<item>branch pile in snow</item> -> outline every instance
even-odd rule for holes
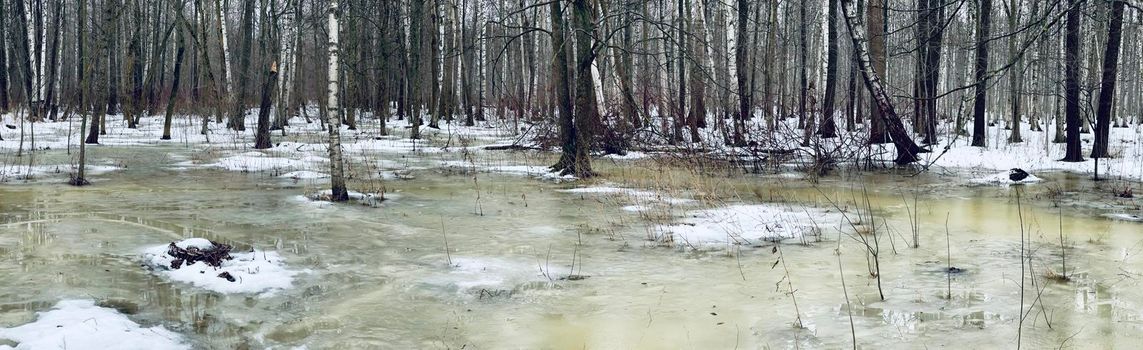
[[[171,281],[187,283],[205,289],[221,293],[251,293],[269,296],[278,290],[291,288],[293,277],[299,272],[286,269],[283,260],[277,252],[267,251],[232,253],[230,246],[199,238],[192,238],[167,245],[148,248],[143,253],[144,263],[155,273]]]

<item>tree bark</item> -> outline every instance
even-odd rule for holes
[[[1079,4],[1082,0],[1069,0],[1066,21],[1065,48],[1065,104],[1066,126],[1066,154],[1062,161],[1069,162],[1079,162],[1084,161],[1081,148],[1080,131],[1082,122],[1080,114],[1080,102],[1079,69],[1081,10]]]
[[[739,101],[738,113],[734,121],[733,145],[737,147],[745,146],[745,121],[750,117],[753,103],[752,98],[753,89],[750,85],[750,80],[748,69],[749,56],[752,51],[748,39],[747,30],[748,26],[750,5],[748,0],[737,0],[736,46],[735,53],[735,66],[737,81],[737,89]]]
[[[260,105],[255,136],[255,149],[266,149],[272,147],[270,131],[270,114],[273,104],[272,98],[274,94],[278,76],[278,49],[281,44],[273,44],[272,48],[268,46],[270,41],[278,42],[276,36],[272,35],[270,28],[277,28],[277,11],[276,6],[277,0],[271,0],[267,14],[262,17],[266,20],[262,24],[260,44],[260,53],[270,61],[263,80],[261,91]]]
[[[822,110],[822,121],[818,134],[824,138],[831,138],[836,137],[836,125],[834,115],[834,106],[835,102],[838,56],[837,29],[836,21],[837,19],[837,0],[829,0],[827,6],[829,6],[828,13],[828,17],[826,18],[828,30],[827,36],[826,71],[824,96]]]
[[[570,85],[570,78],[568,56],[568,42],[565,31],[565,21],[561,1],[552,1],[550,5],[551,11],[551,30],[553,53],[552,68],[554,72],[553,83],[553,89],[555,90],[561,148],[561,156],[558,162],[551,169],[562,173],[575,171],[578,144],[576,126],[574,122]]]
[[[871,72],[877,75],[879,81],[884,80],[886,75],[886,48],[887,34],[885,29],[886,17],[885,19],[886,0],[868,0],[868,10],[866,15],[869,19],[868,27],[869,35],[868,43],[870,56]],[[888,143],[890,139],[886,132],[883,112],[878,102],[871,103],[870,118],[870,144],[881,144]],[[871,90],[871,98],[878,98],[874,94]]]
[[[1111,117],[1116,89],[1116,81],[1118,69],[1119,53],[1121,43],[1123,20],[1123,15],[1125,4],[1125,0],[1112,0],[1110,15],[1110,24],[1108,30],[1108,37],[1103,61],[1102,78],[1098,105],[1095,140],[1091,154],[1091,158],[1104,158],[1109,157],[1108,148]]]
[[[876,72],[869,54],[867,41],[861,29],[865,23],[856,15],[857,10],[854,6],[854,0],[841,0],[846,22],[854,48],[857,54],[866,87],[875,101],[879,111],[897,151],[896,164],[903,165],[918,161],[918,154],[927,151],[921,148],[911,139],[900,118],[897,114],[881,81]]]
[[[253,36],[254,9],[255,1],[248,1],[243,1],[243,12],[241,25],[242,41],[239,56],[239,81],[233,104],[233,108],[229,126],[232,130],[245,131],[246,98],[250,77],[249,73],[251,62],[251,56]]]
[[[977,147],[986,147],[987,124],[985,112],[987,103],[988,46],[990,37],[991,17],[991,0],[979,0],[978,5],[979,20],[977,30],[975,69],[975,92],[973,112],[974,125],[971,145]]]
[[[0,114],[6,114],[10,108],[9,91],[9,73],[10,71],[7,60],[7,24],[6,22],[7,16],[5,9],[5,1],[0,0],[0,70],[3,70],[0,73]],[[0,140],[4,140],[1,136]]]
[[[330,0],[328,11],[328,75],[328,100],[325,106],[326,110],[324,114],[329,126],[328,130],[329,136],[329,149],[331,169],[331,201],[342,202],[349,199],[345,181],[340,135],[340,123],[336,122],[340,109],[338,102],[339,40],[338,6],[339,0]]]
[[[163,133],[160,140],[171,140],[171,130],[174,108],[177,102],[177,98],[180,87],[181,72],[185,49],[185,36],[184,32],[180,30],[178,34],[178,39],[176,56],[172,81],[172,85],[166,108],[164,120]],[[177,10],[181,12],[182,9]]]

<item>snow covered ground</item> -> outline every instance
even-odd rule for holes
[[[1095,160],[1089,157],[1094,137],[1092,133],[1082,134],[1084,162],[1064,162],[1060,161],[1065,155],[1064,143],[1051,143],[1055,133],[1054,129],[1038,132],[1032,132],[1025,123],[1021,132],[1024,142],[1011,144],[1007,141],[1010,131],[998,126],[988,128],[988,148],[971,147],[971,137],[961,137],[950,144],[947,153],[941,154],[946,143],[942,143],[933,153],[923,155],[925,163],[941,167],[988,171],[1006,170],[1012,168],[1020,168],[1032,173],[1052,171],[1065,171],[1084,174],[1095,173]],[[1109,150],[1113,158],[1099,159],[1099,172],[1101,176],[1116,177],[1138,180],[1143,180],[1143,126],[1136,125],[1126,128],[1110,128]]]
[[[1028,177],[1018,181],[1015,181],[1010,178],[1009,171],[1004,171],[978,178],[970,179],[970,183],[985,185],[998,185],[1007,186],[1019,184],[1029,184],[1042,182],[1042,179],[1034,175],[1029,174]]]
[[[291,288],[294,276],[301,272],[287,269],[283,258],[275,251],[231,252],[232,260],[224,260],[220,268],[213,267],[201,262],[190,265],[185,265],[178,269],[171,269],[171,263],[175,258],[167,254],[168,245],[160,245],[144,249],[142,256],[143,261],[154,273],[172,281],[190,284],[200,288],[220,293],[256,294],[262,297],[272,296],[277,291]],[[182,248],[193,246],[201,248],[213,247],[209,241],[199,238],[192,238],[175,243]],[[232,282],[218,275],[227,272],[236,280]]]
[[[761,241],[779,241],[793,239],[809,242],[817,239],[827,228],[840,226],[844,219],[840,214],[820,209],[798,206],[781,206],[774,204],[733,204],[727,206],[689,212],[679,223],[662,227],[663,239],[669,239],[677,245],[699,248],[706,246],[722,246],[728,244],[757,244]]]
[[[31,180],[68,178],[71,174],[75,174],[78,170],[78,166],[69,164],[37,165],[29,166],[26,164],[0,164],[0,183],[7,182],[13,180]],[[100,175],[114,171],[121,170],[120,166],[89,164],[85,166],[86,176],[91,176]]]
[[[0,328],[0,338],[16,342],[15,347],[0,344],[0,350],[8,349],[33,350],[47,349],[136,350],[178,350],[191,348],[179,334],[169,331],[164,326],[143,327],[113,309],[97,306],[92,300],[64,300],[57,303],[52,310],[37,313],[36,320],[30,323],[10,328]]]

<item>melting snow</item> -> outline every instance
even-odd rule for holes
[[[57,303],[52,310],[37,313],[37,317],[34,322],[10,328],[0,328],[0,338],[14,341],[19,344],[14,347],[0,345],[0,349],[90,349],[151,350],[190,349],[181,336],[168,330],[162,326],[144,328],[113,309],[96,306],[92,300],[64,300]]]
[[[219,269],[200,262],[192,265],[185,265],[178,269],[170,269],[171,262],[175,259],[167,254],[168,244],[145,249],[143,253],[144,263],[151,268],[153,272],[169,280],[191,284],[197,287],[221,293],[241,293],[260,294],[260,296],[270,296],[279,290],[291,288],[294,275],[299,272],[287,269],[281,256],[276,251],[260,251],[239,253],[231,252],[232,260],[224,260]],[[203,240],[208,248],[211,242],[198,238],[193,238],[175,243],[179,247],[190,246],[202,247]],[[234,283],[217,276],[225,271],[235,278]]]
[[[1005,185],[1026,184],[1042,182],[1042,179],[1033,175],[1029,174],[1028,177],[1019,181],[1014,181],[1009,178],[1009,171],[1004,171],[995,174],[979,178],[969,180],[971,183],[987,185]]]
[[[711,244],[748,244],[758,240],[766,240],[771,241],[806,237],[812,235],[822,227],[832,225],[837,219],[824,210],[805,208],[788,208],[771,205],[745,205],[741,204],[724,207],[690,212],[680,224],[670,225],[663,229],[670,234],[675,242],[695,246]]]

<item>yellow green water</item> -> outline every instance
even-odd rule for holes
[[[1046,184],[1025,186],[1018,206],[1015,188],[965,186],[961,178],[931,174],[913,177],[884,173],[828,177],[815,184],[783,177],[733,176],[698,180],[685,170],[652,165],[598,162],[606,180],[644,187],[667,186],[673,195],[706,198],[703,207],[727,201],[800,203],[825,207],[826,197],[863,200],[863,186],[880,227],[881,282],[887,300],[880,301],[875,280],[869,276],[865,247],[852,237],[827,230],[821,242],[783,244],[788,277],[769,244],[692,250],[647,242],[648,218],[619,209],[625,200],[556,192],[568,186],[518,176],[433,170],[414,171],[415,179],[384,183],[394,198],[378,208],[350,205],[318,208],[295,197],[320,185],[250,174],[204,169],[172,171],[167,153],[191,153],[187,148],[156,148],[143,151],[107,151],[107,157],[119,157],[127,169],[101,176],[93,187],[74,188],[51,182],[0,185],[0,326],[23,324],[62,298],[125,300],[139,307],[131,317],[142,324],[162,324],[191,338],[196,348],[258,348],[501,349],[673,349],[850,348],[854,337],[861,348],[1015,348],[1021,310],[1027,313],[1019,339],[1023,348],[1134,348],[1143,329],[1143,257],[1143,225],[1100,218],[1102,195],[1083,179],[1056,173]],[[268,298],[215,294],[162,280],[139,266],[138,250],[191,235],[281,252],[292,268],[310,270],[295,280],[295,287]],[[450,261],[494,263],[505,268],[501,283],[466,290],[464,280],[490,276],[459,273]],[[1071,282],[1050,281],[1045,275],[1062,271],[1059,239],[1061,218]],[[1020,304],[1022,214],[1031,260],[1024,273],[1024,308]],[[965,270],[946,281],[946,219],[952,265]],[[908,216],[917,193],[917,249]],[[574,256],[579,281],[548,279],[569,273]],[[679,216],[691,207],[679,207],[662,214]],[[1061,198],[1050,194],[1056,185],[1065,192]],[[1065,198],[1063,212],[1051,202]],[[799,315],[804,327],[791,326]],[[787,293],[787,277],[796,292]],[[843,292],[842,275],[851,305]]]

